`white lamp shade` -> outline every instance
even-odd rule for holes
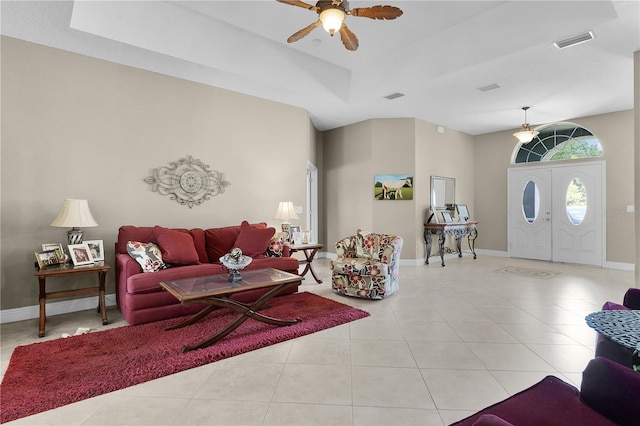
[[[285,202],[280,202],[278,208],[277,212],[274,218],[282,220],[286,222],[291,219],[299,219],[299,218],[294,209],[293,202],[289,201]]]
[[[532,130],[522,130],[524,131],[517,132],[512,135],[517,138],[521,143],[528,143],[532,141],[534,137],[538,135],[539,133],[538,131]]]
[[[51,222],[50,226],[63,227],[91,227],[98,226],[90,211],[87,200],[69,199],[65,199],[61,210],[56,218]]]

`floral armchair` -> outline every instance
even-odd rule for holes
[[[398,278],[400,254],[404,240],[399,236],[369,232],[358,230],[357,234],[340,240],[335,244],[337,257],[331,261],[332,281],[332,288],[335,293],[361,298],[382,299],[389,296],[398,290]]]

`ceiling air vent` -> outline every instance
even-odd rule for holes
[[[486,92],[488,91],[497,89],[501,87],[499,84],[495,83],[480,87],[476,89],[482,92]]]
[[[405,96],[405,94],[398,92],[388,95],[383,97],[389,100],[391,100],[399,98]]]
[[[592,31],[588,31],[588,32],[570,37],[565,39],[554,42],[554,45],[559,49],[561,49],[572,46],[589,41],[594,39],[596,37]]]

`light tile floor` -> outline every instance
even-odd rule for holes
[[[582,371],[594,352],[595,333],[584,323],[584,315],[599,309],[606,300],[620,302],[626,289],[633,286],[634,272],[479,255],[476,261],[466,254],[462,259],[450,258],[444,268],[437,264],[400,267],[400,291],[386,300],[373,301],[337,296],[330,291],[329,259],[317,259],[313,264],[325,283],[317,285],[310,277],[304,281],[300,291],[309,291],[371,312],[370,317],[324,331],[22,419],[13,424],[116,425],[123,424],[288,425],[446,425],[517,392],[552,374],[579,387]],[[98,330],[126,325],[116,308],[109,307],[110,326],[102,327],[95,310],[48,317],[46,338],[37,339],[37,319],[0,325],[3,374],[15,346],[59,337],[63,333],[73,334],[79,326]],[[513,275],[497,271],[507,265],[560,273],[549,279]]]

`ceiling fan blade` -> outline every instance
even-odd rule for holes
[[[353,16],[362,17],[366,17],[371,19],[386,20],[390,20],[395,19],[402,15],[403,11],[399,8],[394,6],[384,5],[379,5],[366,8],[358,8],[350,9],[347,13]]]
[[[303,38],[308,35],[311,31],[320,25],[321,25],[321,21],[317,19],[317,21],[291,35],[287,40],[288,44],[299,40]]]
[[[354,33],[350,31],[348,27],[344,23],[339,31],[340,31],[341,40],[347,50],[356,51],[359,45],[358,39]]]
[[[317,7],[304,2],[300,0],[276,0],[279,2],[290,5],[295,6],[301,7],[310,10],[317,11]]]

